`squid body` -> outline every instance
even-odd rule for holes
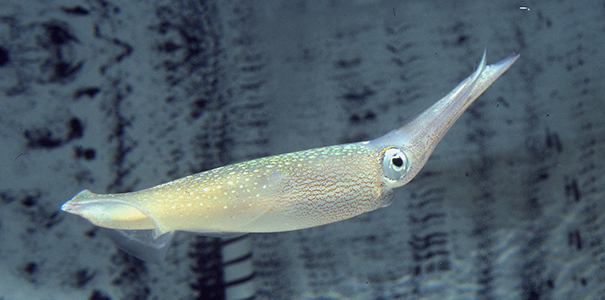
[[[318,226],[347,219],[389,205],[392,197],[392,190],[407,183],[417,175],[438,143],[469,105],[518,59],[519,54],[514,54],[496,64],[486,65],[485,51],[476,70],[447,95],[433,105],[417,113],[402,126],[374,140],[319,148],[267,157],[221,167],[189,176],[136,192],[117,194],[97,194],[84,190],[62,205],[61,210],[81,216],[98,226],[113,229],[110,235],[120,248],[133,255],[148,261],[161,262],[175,231],[188,231],[214,236],[225,236],[254,232],[281,232]]]

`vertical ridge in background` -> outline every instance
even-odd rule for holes
[[[470,129],[466,142],[470,145],[474,144],[477,153],[473,155],[470,163],[469,182],[473,182],[475,193],[472,197],[472,204],[474,208],[471,216],[472,220],[471,235],[476,241],[476,252],[473,270],[476,274],[475,283],[477,287],[475,292],[478,299],[493,299],[497,298],[496,284],[494,281],[497,276],[494,273],[494,261],[496,257],[494,250],[496,238],[494,232],[494,202],[498,200],[495,198],[493,189],[494,183],[492,177],[494,170],[494,162],[490,155],[486,154],[490,139],[494,135],[488,132],[490,120],[482,116],[482,112],[479,111],[481,107],[485,107],[485,105],[480,105],[479,102],[468,108],[472,113],[466,113],[472,116],[467,125]]]
[[[552,282],[548,285],[549,270],[543,252],[550,245],[546,242],[548,233],[553,230],[553,224],[545,221],[544,205],[548,205],[548,199],[540,200],[541,196],[548,187],[547,181],[553,169],[549,159],[554,159],[557,153],[548,151],[543,134],[544,125],[540,123],[533,104],[528,104],[525,108],[526,115],[524,119],[526,123],[523,130],[525,137],[525,150],[532,159],[524,162],[525,173],[522,190],[524,218],[527,223],[526,229],[530,235],[524,242],[520,254],[526,258],[520,265],[519,274],[521,281],[521,294],[524,299],[552,299]]]
[[[497,259],[497,235],[494,223],[496,218],[496,208],[494,204],[498,201],[498,193],[494,188],[497,184],[494,176],[497,172],[497,163],[489,149],[495,147],[491,145],[494,135],[494,126],[493,119],[487,116],[489,114],[487,102],[489,100],[486,95],[481,95],[476,102],[471,105],[464,114],[465,125],[467,132],[464,142],[468,150],[472,148],[475,152],[468,156],[469,170],[467,174],[468,182],[473,185],[466,188],[468,192],[465,196],[469,198],[472,208],[470,214],[471,222],[469,235],[475,240],[476,253],[473,257],[474,286],[475,286],[474,294],[477,299],[496,299],[498,294],[497,273],[493,262]]]
[[[600,299],[605,292],[603,270],[605,270],[605,246],[602,241],[605,234],[605,217],[604,210],[605,180],[603,153],[605,153],[605,142],[603,112],[605,108],[605,87],[598,72],[603,70],[602,64],[594,64],[593,54],[601,52],[601,44],[588,42],[600,31],[595,29],[603,24],[602,15],[588,5],[585,20],[600,19],[600,25],[596,22],[590,22],[583,26],[560,26],[566,29],[565,36],[556,35],[568,49],[558,62],[560,72],[567,75],[559,83],[548,82],[555,87],[549,92],[547,100],[549,106],[559,102],[565,113],[560,115],[550,114],[547,119],[554,121],[546,129],[544,142],[548,148],[548,153],[559,154],[559,159],[555,161],[555,170],[564,172],[558,180],[557,190],[551,194],[560,199],[558,205],[562,214],[561,220],[563,224],[556,235],[566,253],[562,272],[564,276],[556,277],[553,285],[557,291],[556,295],[564,294],[569,299]],[[586,261],[580,268],[576,263],[579,257],[583,257]],[[570,120],[563,126],[557,126],[562,120]],[[575,21],[570,18],[568,22]]]
[[[253,5],[245,1],[210,3],[194,1],[175,1],[156,9],[156,15],[159,21],[153,28],[158,33],[159,41],[156,49],[164,59],[159,65],[166,74],[166,81],[173,94],[166,99],[170,117],[182,115],[179,120],[172,121],[176,125],[170,127],[172,131],[179,131],[190,139],[187,152],[193,154],[183,153],[183,138],[168,136],[165,140],[166,154],[175,157],[174,165],[184,165],[179,160],[190,155],[189,173],[204,171],[212,168],[269,154],[266,149],[267,141],[265,131],[267,121],[262,91],[265,80],[263,45],[258,42],[258,38],[252,31],[255,13]],[[230,256],[229,251],[221,251],[220,239],[197,236],[190,245],[189,257],[193,262],[190,287],[197,292],[198,299],[222,299],[233,296],[233,291],[255,290],[251,287],[231,280],[240,276],[231,272],[243,269],[230,267],[227,271],[227,278],[223,278],[221,257],[223,253]],[[176,175],[184,171],[171,168],[170,173]],[[188,109],[186,115],[172,107]],[[238,280],[251,275],[247,273]]]
[[[158,22],[151,28],[157,36],[155,48],[161,60],[157,67],[165,73],[165,80],[171,94],[165,100],[165,114],[170,118],[166,131],[179,132],[180,136],[160,131],[159,139],[168,150],[163,150],[170,159],[170,164],[176,166],[186,166],[181,160],[190,157],[189,166],[190,170],[184,171],[172,166],[168,173],[170,177],[203,171],[231,162],[230,146],[232,138],[229,134],[232,125],[227,116],[227,100],[224,95],[221,66],[226,63],[222,47],[223,35],[222,21],[219,16],[219,8],[213,3],[194,1],[173,1],[168,5],[158,6],[155,11]],[[190,268],[189,285],[195,295],[195,299],[214,300],[221,300],[225,298],[221,253],[221,239],[200,236],[196,236],[189,245],[188,256],[193,262]],[[189,139],[189,151],[184,144],[185,139]]]
[[[188,256],[194,261],[190,268],[191,272],[195,275],[195,279],[189,285],[197,294],[195,300],[220,300],[225,299],[225,293],[223,279],[223,272],[221,260],[221,253],[216,249],[220,249],[221,243],[220,239],[201,236],[196,236],[191,244],[190,251]]]
[[[435,178],[442,176],[441,172],[425,170],[415,178],[416,187],[407,200],[407,217],[410,233],[407,243],[411,253],[410,269],[413,276],[409,290],[413,295],[420,296],[430,294],[422,279],[430,276],[449,271],[451,267],[450,253],[448,249],[449,239],[448,229],[444,228],[447,213],[442,209],[447,189],[442,186],[437,186],[432,182],[444,182]]]
[[[603,120],[600,125],[595,120],[601,120],[602,110],[584,104],[580,102],[573,106],[569,113],[574,121],[572,129],[578,136],[577,140],[582,142],[577,145],[567,145],[573,149],[564,151],[575,154],[570,155],[577,165],[573,172],[564,176],[564,185],[558,192],[563,193],[565,198],[565,213],[572,215],[570,224],[566,225],[568,254],[569,259],[574,259],[579,255],[589,255],[592,259],[592,263],[583,270],[568,272],[575,282],[574,286],[586,295],[585,299],[597,299],[605,293],[605,287],[602,279],[594,279],[603,277],[602,272],[605,268],[605,245],[601,242],[605,233],[605,216],[602,212],[604,191],[603,158],[602,154],[605,153],[605,140],[603,136]],[[595,87],[583,87],[582,90],[593,89]],[[604,99],[594,99],[603,103]],[[596,92],[593,94],[604,94]]]
[[[229,239],[223,239],[221,250],[223,263],[223,279],[225,286],[225,300],[246,300],[255,298],[256,288],[254,283],[255,273],[252,260],[252,252],[250,238],[246,235],[240,237]]]
[[[539,115],[540,108],[544,103],[533,101],[523,101],[522,131],[524,146],[522,150],[525,154],[520,156],[527,158],[519,168],[520,178],[519,196],[522,214],[519,218],[519,230],[524,232],[520,240],[519,253],[524,258],[515,269],[520,290],[518,292],[521,299],[553,299],[553,281],[549,278],[552,268],[557,268],[557,266],[548,262],[548,258],[542,254],[552,246],[549,242],[547,237],[557,226],[551,222],[545,209],[553,203],[548,195],[550,189],[549,178],[553,172],[551,161],[557,160],[558,151],[549,151],[544,134],[547,124],[546,120],[541,119]],[[539,65],[539,61],[521,64],[522,89],[526,91],[526,99],[540,99],[541,92],[537,84],[537,80],[543,72]],[[514,39],[521,46],[526,45],[524,32],[518,29]]]
[[[230,154],[229,163],[238,162],[269,155],[267,130],[268,120],[263,90],[267,77],[265,70],[267,62],[266,56],[260,36],[254,33],[251,29],[256,27],[256,16],[261,14],[257,12],[254,4],[247,1],[222,2],[221,12],[226,25],[224,29],[227,42],[226,53],[229,62],[234,69],[232,77],[227,79],[227,94],[226,105],[223,111],[228,122],[224,124],[225,142],[220,150]],[[225,295],[227,300],[244,300],[256,298],[256,288],[254,280],[256,274],[253,267],[251,242],[249,236],[244,236],[237,238],[224,240],[221,247],[223,263],[223,279],[225,286]]]
[[[409,198],[399,200],[406,202],[405,221],[409,233],[402,237],[406,242],[409,252],[409,260],[407,264],[411,278],[405,291],[414,297],[425,297],[431,295],[438,284],[427,285],[425,278],[439,278],[447,275],[452,267],[452,262],[450,250],[450,230],[447,226],[447,212],[444,208],[444,202],[448,196],[448,188],[444,185],[447,174],[431,169],[430,165],[424,168],[413,181],[414,187],[407,186],[402,189],[409,193]],[[397,107],[397,120],[402,120],[393,127],[402,125],[403,120],[413,113],[409,107],[417,100],[425,103],[437,100],[426,97],[427,89],[427,82],[422,73],[431,71],[419,71],[427,65],[426,59],[428,55],[418,50],[422,48],[423,41],[406,38],[415,34],[417,29],[412,25],[394,18],[385,23],[385,33],[388,38],[385,47],[391,67],[395,69],[398,76],[394,90],[393,95],[389,95],[393,102],[390,107]]]
[[[226,6],[214,7],[205,11],[213,17],[224,21],[222,30],[223,36],[221,40],[224,44],[224,51],[220,50],[222,61],[220,66],[228,66],[234,69],[229,78],[221,78],[224,82],[211,81],[209,87],[204,87],[200,97],[195,103],[203,120],[202,133],[197,135],[194,143],[200,146],[199,163],[203,170],[256,157],[267,155],[265,129],[268,123],[266,115],[262,89],[266,79],[264,69],[265,61],[261,45],[257,43],[258,37],[247,29],[253,27],[249,23],[254,21],[254,8],[249,2],[224,2],[220,4]],[[193,255],[196,262],[196,268],[191,270],[200,276],[197,284],[200,299],[210,299],[209,295],[204,293],[206,287],[213,282],[215,288],[224,287],[223,293],[214,292],[215,299],[254,299],[254,272],[251,259],[252,255],[249,239],[245,237],[241,239],[231,240],[219,244],[213,239],[211,255],[215,258],[208,261],[208,256],[203,254]],[[193,247],[207,246],[210,239],[197,236]],[[216,260],[222,257],[220,275]],[[205,277],[207,271],[214,272],[212,279]],[[215,56],[211,61],[215,64],[219,57]],[[211,265],[209,270],[202,267],[207,264]]]
[[[263,95],[265,84],[268,80],[265,68],[268,62],[266,43],[260,34],[256,34],[252,29],[258,27],[258,16],[263,16],[254,3],[249,1],[222,2],[220,9],[225,25],[224,29],[226,44],[225,50],[230,66],[234,69],[231,77],[226,79],[227,106],[223,111],[228,122],[225,134],[228,142],[227,148],[220,150],[230,152],[232,160],[228,163],[238,162],[269,155],[267,129],[269,120],[265,102],[267,98]]]
[[[255,281],[257,299],[294,299],[301,293],[300,290],[306,280],[302,275],[299,267],[296,263],[300,261],[292,259],[293,245],[296,245],[295,241],[291,239],[292,236],[288,234],[273,233],[271,234],[255,234],[251,236],[255,250],[253,264],[254,264],[256,276]]]

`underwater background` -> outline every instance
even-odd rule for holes
[[[0,299],[527,299],[605,299],[605,1],[338,1],[69,1],[0,0]],[[438,100],[474,71],[486,47],[489,65],[519,51],[521,58],[476,101],[445,136],[420,174],[410,183],[396,190],[393,205],[351,219],[320,227],[284,233],[252,234],[229,241],[180,232],[162,265],[146,264],[117,249],[101,230],[84,219],[60,211],[60,206],[85,187],[96,193],[114,193],[138,190],[208,169],[264,156],[376,138],[399,126],[414,112]]]

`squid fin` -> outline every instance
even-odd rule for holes
[[[110,238],[121,250],[144,261],[157,264],[161,264],[163,261],[176,232],[175,231],[171,231],[154,238],[154,230],[105,230]]]

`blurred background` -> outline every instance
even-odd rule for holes
[[[0,25],[0,299],[560,299],[605,299],[604,88],[605,4],[601,1],[259,1],[33,1],[1,0]],[[102,231],[83,219],[60,211],[59,206],[85,187],[98,194],[136,191],[207,169],[269,155],[376,138],[403,124],[408,116],[441,98],[475,69],[486,47],[488,63],[494,63],[517,51],[522,57],[477,100],[446,135],[419,176],[396,192],[393,205],[343,222],[292,232],[250,235],[231,241],[179,233],[162,266],[144,263],[116,249]]]

